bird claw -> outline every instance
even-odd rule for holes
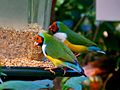
[[[62,74],[65,75],[66,73],[66,69],[68,68],[63,68],[64,73]]]
[[[80,53],[74,53],[76,57],[79,57],[80,55]]]
[[[67,74],[66,73],[66,70],[65,69],[63,75]]]
[[[46,68],[43,70],[48,70],[55,75],[56,74],[55,71],[51,70],[56,68]]]

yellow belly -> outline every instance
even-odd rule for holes
[[[58,59],[53,58],[50,56],[46,55],[46,58],[52,62],[56,67],[63,65],[64,65],[64,62]]]
[[[66,45],[74,52],[80,53],[88,51],[87,47],[82,45],[76,45],[71,43],[67,40],[65,40],[64,43]]]

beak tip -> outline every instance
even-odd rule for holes
[[[38,46],[38,43],[36,42],[34,42],[34,46]]]
[[[51,26],[49,26],[48,28],[50,31],[51,27]]]

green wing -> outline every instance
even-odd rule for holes
[[[79,45],[79,44],[82,45],[88,46],[95,45],[96,47],[96,44],[90,40],[86,38],[82,35],[74,32],[72,30],[68,30],[70,31],[67,33],[68,38],[67,38],[71,43]]]
[[[46,52],[48,55],[53,57],[54,58],[60,59],[64,61],[75,62],[73,61],[77,59],[76,58],[70,49],[61,42],[57,40],[51,36],[51,38],[50,36],[48,40],[46,40],[45,44],[46,42]]]
[[[67,34],[67,37],[68,41],[69,41],[74,44],[81,45],[89,46],[94,45],[96,46],[96,44],[92,41],[88,39],[82,35],[75,32],[71,30],[65,25],[63,23],[59,23],[58,27],[59,25],[59,32],[62,32]]]

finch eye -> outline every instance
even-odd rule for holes
[[[37,37],[36,39],[38,40],[40,38]]]

